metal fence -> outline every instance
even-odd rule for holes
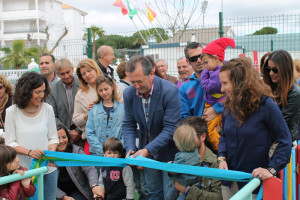
[[[236,43],[236,49],[229,48],[226,50],[225,59],[228,60],[232,58],[240,56],[242,54],[252,59],[257,68],[261,56],[270,51],[281,49],[287,50],[291,54],[293,58],[300,58],[300,14],[283,14],[278,16],[250,17],[246,18],[225,19],[223,24],[224,37],[229,37],[234,39]],[[163,59],[167,60],[169,66],[168,73],[177,77],[177,59],[184,56],[184,48],[189,42],[196,41],[206,45],[219,37],[219,24],[217,21],[214,25],[207,25],[199,27],[190,28],[185,31],[178,30],[175,35],[168,35],[164,41],[160,41],[159,36],[147,38],[147,44],[137,45],[137,42],[144,42],[137,38],[138,32],[123,32],[106,34],[104,38],[99,38],[96,42],[96,49],[103,44],[109,45],[113,47],[117,58],[114,64],[114,68],[120,61],[127,60],[132,56],[136,54],[151,55],[155,60],[159,59]],[[55,50],[53,54],[57,58],[67,57],[72,61],[75,67],[81,59],[87,57],[87,44],[85,40],[80,39],[63,40]],[[256,33],[263,28],[278,31],[275,33],[269,34]],[[48,43],[48,50],[55,44]],[[0,50],[0,57],[6,56],[4,55]],[[158,43],[155,39],[159,41]]]

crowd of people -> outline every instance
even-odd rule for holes
[[[0,75],[0,127],[5,133],[5,138],[0,141],[0,177],[16,173],[22,174],[31,167],[31,160],[45,155],[44,150],[118,158],[141,156],[156,161],[229,170],[234,170],[251,173],[253,177],[263,180],[274,176],[289,163],[292,148],[296,146],[299,137],[300,109],[300,91],[297,64],[288,52],[281,50],[270,52],[262,57],[260,68],[261,74],[254,68],[250,58],[234,58],[225,62],[225,50],[227,46],[235,47],[234,39],[220,38],[204,47],[198,42],[188,43],[184,50],[185,57],[177,58],[178,77],[169,75],[167,59],[154,60],[149,56],[136,55],[121,63],[115,71],[121,80],[116,83],[114,69],[110,66],[115,58],[113,48],[105,45],[98,48],[96,61],[88,58],[81,60],[76,68],[76,77],[73,65],[67,57],[57,60],[50,54],[43,54],[40,58],[40,73],[26,71],[18,81],[14,91],[4,75]],[[78,200],[95,199],[115,200],[134,199],[136,190],[139,194],[139,199],[160,200],[230,199],[246,183],[223,181],[191,175],[173,173],[140,166],[113,167],[105,166],[58,167],[52,162],[48,162],[48,171],[45,175],[44,199]],[[11,199],[31,197],[36,192],[30,178],[0,186],[0,197]],[[258,188],[253,195],[253,200],[257,196]]]

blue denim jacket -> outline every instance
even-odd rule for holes
[[[181,164],[195,166],[201,166],[201,158],[199,154],[197,149],[194,150],[196,151],[190,152],[180,152],[176,153],[175,158],[173,163],[176,164]],[[181,185],[186,186],[190,186],[197,183],[201,182],[201,177],[199,176],[178,173],[168,172],[169,177],[174,181],[178,182]]]
[[[121,129],[123,121],[124,113],[124,104],[119,102],[114,101],[114,107],[110,113],[110,118],[107,124],[107,118],[108,116],[103,107],[102,101],[99,103],[94,105],[94,107],[89,111],[88,115],[88,119],[86,125],[86,134],[88,142],[90,146],[90,151],[91,153],[99,156],[103,156],[103,144],[105,140],[111,137],[115,137],[122,140],[122,129]]]

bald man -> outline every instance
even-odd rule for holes
[[[99,67],[103,73],[104,74],[110,74],[113,79],[114,77],[114,69],[110,66],[109,66],[115,58],[114,52],[112,48],[112,47],[105,45],[98,47],[97,54],[98,58],[97,63]]]

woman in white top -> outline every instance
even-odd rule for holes
[[[20,165],[21,165],[29,169],[33,158],[39,158],[43,155],[45,150],[55,151],[59,141],[58,139],[54,114],[52,107],[48,104],[44,102],[50,92],[50,88],[47,79],[43,76],[35,72],[28,72],[23,74],[16,84],[15,93],[13,97],[13,105],[8,108],[6,112],[6,117],[5,126],[6,130],[5,139],[6,144],[14,148],[17,152],[20,159]],[[57,169],[49,168],[50,173],[45,176],[45,199],[55,199],[56,188],[57,186]],[[52,197],[54,193],[54,198]]]

